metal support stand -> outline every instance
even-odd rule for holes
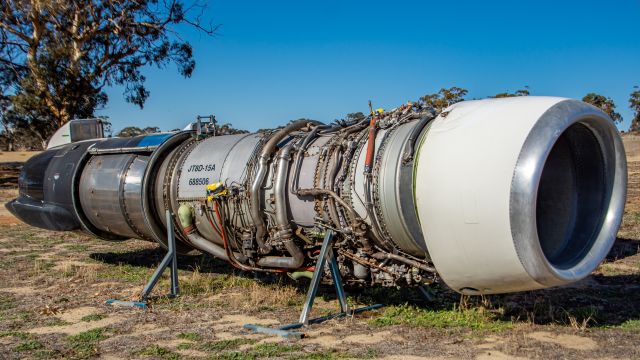
[[[326,233],[315,268],[311,282],[300,317],[299,322],[275,328],[264,327],[252,324],[246,324],[243,328],[256,332],[282,336],[289,338],[301,338],[305,336],[303,332],[290,331],[336,318],[354,314],[379,308],[385,305],[379,304],[350,310],[342,283],[342,279],[332,246],[334,239],[334,235],[333,231],[329,229]],[[325,264],[328,264],[340,306],[340,312],[326,316],[313,319],[309,319],[312,309],[323,274]]]
[[[168,251],[167,253],[143,289],[141,296],[139,301],[125,301],[113,299],[107,300],[105,304],[135,307],[143,309],[147,309],[147,302],[149,295],[157,283],[165,269],[170,265],[171,277],[171,282],[170,297],[175,297],[179,295],[179,287],[177,265],[177,255],[173,222],[170,211],[168,209],[166,213],[167,235]]]

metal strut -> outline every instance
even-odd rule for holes
[[[383,304],[378,304],[350,310],[342,283],[342,279],[333,249],[334,235],[333,230],[329,229],[326,233],[323,242],[303,308],[298,323],[286,325],[276,328],[265,327],[252,324],[247,324],[243,326],[246,329],[256,332],[282,336],[289,338],[295,338],[299,339],[304,337],[304,332],[292,331],[313,324],[321,323],[325,321],[340,317],[380,308],[384,306]],[[313,319],[309,319],[312,309],[323,274],[325,264],[328,265],[340,305],[340,312],[333,314]]]
[[[133,307],[137,307],[143,309],[147,309],[147,302],[149,295],[157,283],[165,269],[170,265],[171,279],[171,285],[169,297],[177,297],[179,294],[179,287],[177,265],[177,257],[176,244],[173,223],[171,214],[169,210],[166,211],[167,235],[168,251],[167,253],[143,289],[139,301],[125,301],[113,299],[106,300],[106,304],[111,305],[116,305]]]

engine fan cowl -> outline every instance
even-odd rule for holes
[[[457,291],[469,294],[487,294],[529,290],[566,284],[580,280],[593,271],[606,256],[614,242],[624,209],[627,179],[625,153],[618,131],[609,117],[597,108],[579,101],[554,97],[519,97],[513,98],[462,102],[449,107],[435,120],[421,142],[416,167],[415,195],[417,210],[428,251],[438,272],[446,284]]]

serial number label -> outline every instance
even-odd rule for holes
[[[208,185],[209,183],[209,178],[191,178],[188,180],[188,184],[191,185]]]
[[[192,164],[187,170],[187,172],[192,172],[211,171],[215,171],[217,165],[213,164]]]

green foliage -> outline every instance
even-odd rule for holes
[[[637,86],[636,86],[634,91],[630,94],[629,102],[630,108],[634,111],[634,116],[631,122],[630,131],[635,132],[640,132],[640,91]]]
[[[185,332],[183,333],[179,333],[177,336],[178,338],[194,342],[202,340],[202,338],[200,334],[192,332]]]
[[[227,352],[220,352],[223,350],[218,350],[209,358],[219,360],[253,360],[261,358],[273,358],[280,357],[285,354],[302,350],[302,346],[298,345],[291,345],[275,343],[263,343],[255,346],[253,349],[245,351]],[[249,340],[247,339],[236,339],[228,341],[243,340]],[[291,358],[298,358],[298,354]]]
[[[232,350],[236,349],[242,345],[253,344],[257,341],[256,340],[250,339],[237,338],[235,339],[223,340],[205,343],[199,346],[200,350],[211,352],[218,352]]]
[[[189,343],[186,342],[178,344],[176,348],[179,350],[188,350],[192,348],[193,348],[193,343]]]
[[[150,345],[141,350],[136,353],[137,355],[156,356],[166,360],[176,360],[180,358],[180,355],[165,348],[161,347],[157,345]]]
[[[513,93],[509,92],[505,92],[496,94],[493,98],[505,98],[510,97],[529,96],[530,94],[529,88],[528,86],[524,86],[524,88],[518,90]]]
[[[105,334],[106,330],[105,328],[99,328],[83,332],[79,334],[68,337],[67,339],[75,354],[75,357],[83,359],[91,357],[97,354],[98,352],[97,346],[98,342],[103,340],[107,338]]]
[[[277,343],[268,343],[263,343],[256,346],[252,349],[252,353],[257,357],[275,357],[285,353],[288,353],[302,350],[302,346],[298,345],[292,345]]]
[[[136,266],[129,264],[110,265],[105,271],[98,272],[98,278],[102,279],[121,280],[128,282],[136,283],[143,282],[151,275],[151,269],[141,266]]]
[[[15,303],[13,299],[5,296],[1,296],[3,297],[0,297],[0,311],[3,311],[11,309],[15,307]]]
[[[29,351],[41,349],[44,347],[42,343],[36,340],[29,340],[19,344],[16,348],[16,351]]]
[[[583,97],[582,101],[583,101],[597,107],[610,116],[614,123],[622,122],[622,116],[615,111],[616,107],[615,103],[610,97],[606,97],[602,95],[594,93],[589,93]]]
[[[160,132],[160,131],[159,127],[149,127],[141,128],[143,129],[133,126],[129,126],[131,127],[126,127],[119,131],[116,135],[118,137],[132,137],[140,135],[156,133]]]
[[[45,1],[41,2],[19,1],[4,2],[0,10],[0,89],[3,95],[11,88],[9,99],[13,126],[28,129],[44,139],[70,119],[92,117],[95,110],[106,104],[109,99],[103,89],[107,86],[122,86],[126,100],[142,108],[149,95],[142,70],[149,66],[165,67],[174,63],[183,77],[190,77],[195,67],[192,46],[177,34],[187,25],[211,36],[216,31],[214,27],[201,25],[200,15],[205,5],[201,1],[190,2],[188,6],[179,0],[164,2],[145,0],[98,0],[86,2]]]
[[[361,112],[355,112],[353,113],[348,113],[344,118],[335,120],[335,123],[343,125],[348,124],[358,123],[366,118],[365,114]]]
[[[296,354],[289,357],[289,360],[326,360],[349,359],[372,359],[378,357],[378,352],[374,349],[368,349],[365,353],[361,354],[356,354],[348,352],[336,352],[331,350],[327,350],[318,352],[302,354]]]
[[[45,324],[47,326],[63,326],[70,325],[70,323],[61,319],[53,317],[52,318],[46,321]]]
[[[420,101],[427,105],[432,107],[439,112],[451,105],[464,100],[464,96],[467,96],[468,90],[462,88],[456,87],[452,87],[448,89],[442,88],[438,93],[432,94],[428,94],[421,97]]]
[[[5,337],[14,337],[22,339],[27,339],[31,336],[28,333],[16,331],[4,331],[0,332],[0,338]]]
[[[88,322],[94,321],[98,321],[106,317],[102,314],[89,314],[91,315],[87,315],[81,318],[81,321]]]
[[[474,308],[463,310],[459,309],[445,310],[439,310],[421,309],[406,304],[402,305],[387,307],[381,316],[370,321],[371,325],[381,326],[404,325],[415,327],[444,328],[470,328],[476,330],[486,330],[499,331],[510,327],[513,324],[494,318],[496,317],[483,308]]]
[[[252,353],[248,352],[227,352],[223,353],[215,354],[209,357],[209,359],[214,360],[256,360],[256,356]]]
[[[35,358],[44,359],[60,358],[60,356],[57,356],[57,352],[52,350],[40,349],[42,350],[34,351],[32,354]]]
[[[636,319],[630,319],[621,324],[620,327],[621,328],[625,330],[632,331],[636,331],[640,332],[640,320]]]
[[[248,133],[250,132],[246,130],[238,129],[234,128],[232,124],[228,123],[224,123],[224,124],[217,126],[216,127],[216,134],[219,135],[224,135],[243,134]]]
[[[95,342],[103,340],[107,338],[107,336],[103,334],[106,332],[106,328],[97,328],[80,333],[76,335],[71,336],[67,339],[72,343],[78,343]]]
[[[366,116],[361,112],[357,112],[353,113],[348,113],[345,118],[346,121],[352,122],[357,122],[362,120],[365,119]]]

